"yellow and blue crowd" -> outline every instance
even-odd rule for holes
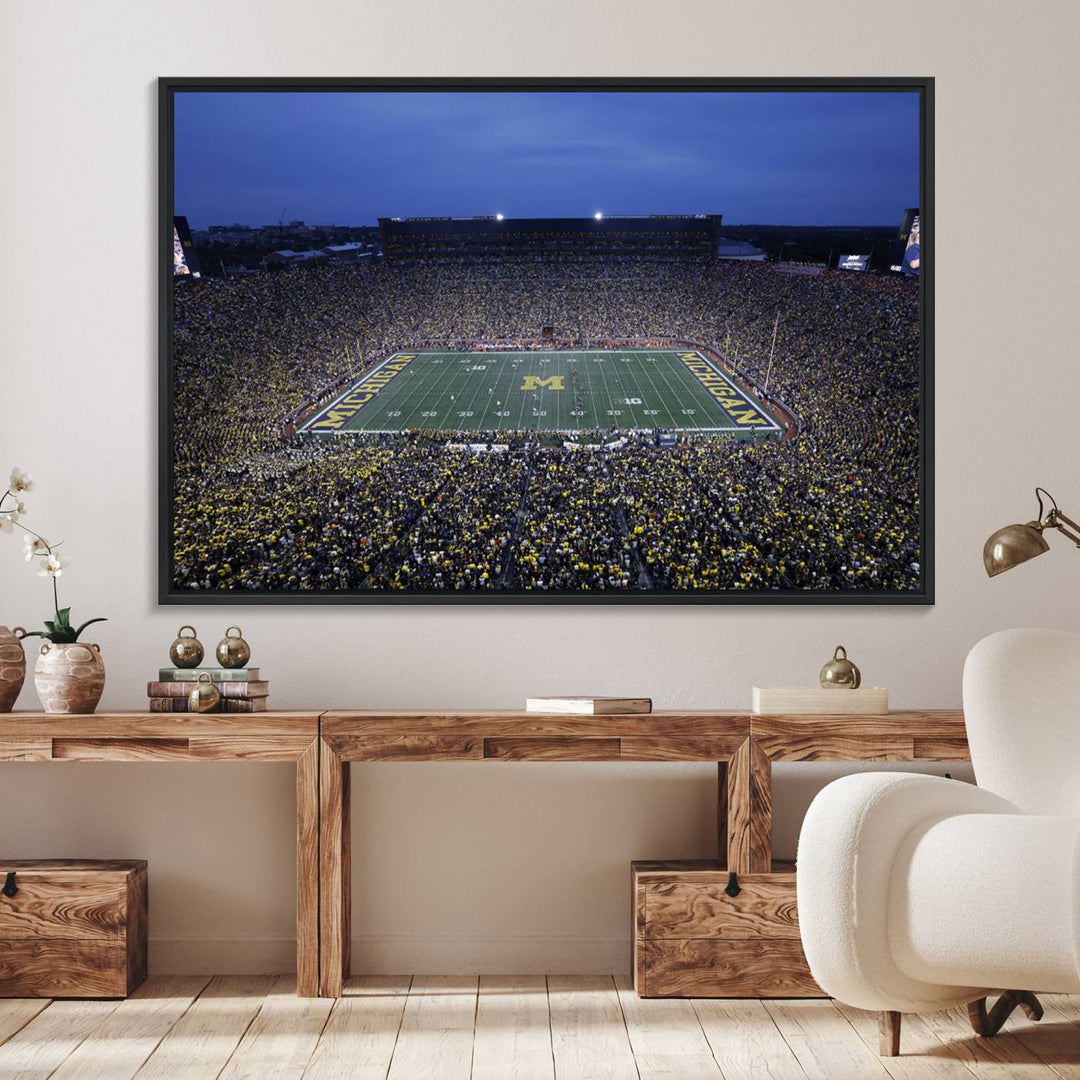
[[[496,262],[385,262],[370,268],[333,267],[183,283],[175,301],[173,580],[179,590],[452,590],[601,591],[634,589],[909,590],[920,585],[918,283],[857,274],[787,275],[767,265],[626,259],[615,262],[519,258]],[[462,349],[488,342],[534,342],[548,325],[561,340],[676,339],[710,344],[759,384],[765,380],[776,313],[780,320],[768,387],[800,417],[799,437],[778,443],[692,438],[669,448],[635,437],[617,450],[569,450],[521,432],[404,432],[399,436],[283,436],[289,416],[393,351],[429,342]],[[481,453],[455,446],[486,441],[506,448]],[[579,441],[613,441],[608,431]]]

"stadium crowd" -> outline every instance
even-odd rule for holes
[[[497,261],[387,262],[364,269],[333,267],[186,283],[176,289],[174,351],[174,586],[180,590],[627,590],[910,590],[920,585],[918,290],[912,281],[855,274],[785,275],[766,265],[721,262],[548,258]],[[799,437],[777,443],[700,437],[666,448],[639,437],[614,450],[573,450],[541,442],[526,432],[408,432],[399,437],[287,435],[286,419],[390,353],[427,342],[465,349],[491,343],[533,345],[547,326],[557,339],[581,344],[623,338],[692,340],[713,346],[759,385],[765,380],[776,313],[781,319],[768,387],[800,416]],[[480,453],[456,447],[480,437],[507,449]]]

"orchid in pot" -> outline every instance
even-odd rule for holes
[[[87,627],[105,618],[93,618],[77,626],[70,624],[70,607],[60,608],[58,580],[69,565],[67,557],[58,550],[63,542],[51,543],[21,520],[27,512],[22,496],[33,490],[34,484],[29,474],[15,467],[10,474],[8,487],[0,498],[0,534],[21,530],[24,534],[24,555],[26,561],[36,563],[38,576],[51,579],[54,604],[54,619],[44,620],[44,629],[25,633],[24,637],[39,637],[44,639],[35,667],[35,683],[45,711],[51,713],[93,713],[104,687],[105,672],[98,645],[79,642],[80,635]]]

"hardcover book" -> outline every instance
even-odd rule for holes
[[[241,713],[250,713],[266,711],[268,698],[262,697],[246,699],[224,698],[212,712]],[[186,697],[149,697],[149,712],[179,712],[186,713],[190,711]]]
[[[549,697],[527,698],[526,703],[526,712],[574,715],[587,715],[643,714],[652,712],[652,700],[647,698],[582,696],[568,696],[564,697]]]
[[[268,681],[215,681],[214,686],[224,698],[259,698],[268,696]],[[147,692],[149,697],[170,697],[186,699],[192,687],[191,681],[149,681]]]
[[[209,674],[214,682],[251,682],[260,680],[260,668],[160,668],[159,673],[159,680],[169,682],[196,682],[201,674]]]
[[[219,711],[230,713],[250,713],[266,711],[268,706],[268,698],[239,699],[224,698],[221,704],[223,708]]]

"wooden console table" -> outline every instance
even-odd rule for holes
[[[457,712],[348,711],[242,714],[124,713],[76,716],[18,713],[0,716],[0,762],[119,761],[176,761],[295,762],[297,771],[297,966],[299,995],[339,996],[350,965],[350,909],[349,764],[354,761],[457,761],[644,762],[715,761],[718,773],[716,858],[711,870],[777,877],[772,861],[772,762],[777,761],[966,761],[967,743],[961,710],[903,711],[881,716],[808,716],[754,715],[745,711],[661,711],[650,714],[597,717],[546,716],[509,710]],[[673,995],[694,988],[685,963],[668,973]],[[641,864],[644,874],[661,874],[664,864]],[[767,929],[754,931],[769,943]],[[795,876],[786,868],[788,890]]]
[[[898,710],[882,715],[749,715],[750,741],[747,751],[744,818],[731,866],[741,872],[768,872],[771,856],[772,800],[771,766],[773,762],[897,762],[968,761],[968,747],[962,709],[936,710]]]
[[[135,713],[64,715],[17,713],[0,716],[0,762],[131,762],[178,761],[295,762],[297,823],[297,992],[302,996],[317,996],[319,975],[318,905],[319,713],[268,712],[250,715],[234,714]]]
[[[350,763],[354,761],[465,761],[635,762],[716,761],[718,772],[716,869],[748,875],[772,873],[772,761],[900,761],[967,760],[967,743],[961,710],[903,711],[881,716],[771,716],[723,711],[662,711],[649,714],[595,717],[549,716],[517,711],[464,712],[333,711],[322,714],[320,768],[320,994],[339,997],[350,966],[350,839],[349,835]]]

